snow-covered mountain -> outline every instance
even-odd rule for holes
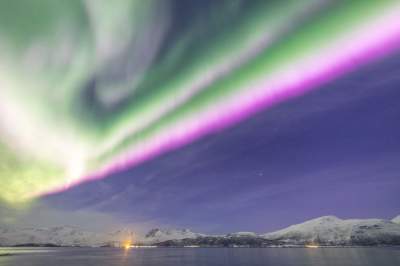
[[[231,233],[226,235],[225,237],[231,238],[240,237],[257,237],[257,234],[253,232],[234,232],[236,233]]]
[[[201,246],[243,246],[260,247],[271,246],[294,245],[304,245],[311,244],[340,246],[345,245],[400,245],[400,224],[395,222],[397,218],[393,220],[373,219],[355,219],[343,220],[333,216],[325,216],[294,225],[290,226],[284,229],[274,232],[260,235],[250,232],[240,232],[217,236],[207,236],[193,233],[187,230],[183,233],[180,231],[173,230],[166,233],[158,229],[150,231],[148,235],[152,242],[160,246],[188,246],[192,245]]]
[[[202,238],[223,238],[227,239],[234,238],[247,238],[258,237],[256,233],[252,232],[239,232],[231,233],[224,235],[208,235],[199,233],[195,233],[187,229],[179,230],[181,229],[175,229],[165,230],[156,228],[151,230],[147,233],[145,237],[142,241],[144,243],[158,243],[167,241],[172,240],[195,239]]]
[[[156,228],[151,230],[146,234],[144,240],[143,238],[143,242],[148,243],[156,243],[171,240],[176,240],[187,239],[192,239],[204,236],[206,236],[202,234],[193,232],[188,229],[173,229],[165,230]]]
[[[261,235],[266,239],[291,244],[305,244],[314,243],[330,245],[353,245],[400,244],[400,225],[391,221],[379,219],[355,219],[343,220],[333,216],[324,216],[299,224],[290,226],[284,229],[274,232]]]
[[[391,221],[395,223],[400,224],[400,215],[397,216],[391,220]]]
[[[93,247],[104,246],[120,246],[123,242],[132,239],[132,232],[126,230],[122,230],[106,233],[100,233],[85,231],[77,227],[65,226],[46,228],[18,227],[2,226],[0,229],[0,245],[5,246],[32,244],[38,245],[49,244],[64,246],[89,246]]]
[[[136,242],[144,244],[155,244],[161,246],[248,246],[259,247],[281,245],[304,245],[308,244],[333,245],[400,245],[400,215],[391,220],[375,219],[353,219],[345,220],[332,216],[324,216],[274,232],[261,235],[250,232],[240,232],[214,236],[195,233],[187,229],[180,230],[174,229],[167,230],[153,229],[142,238],[136,238]],[[0,226],[0,246],[6,246],[28,244],[50,244],[62,246],[122,246],[125,242],[133,239],[133,233],[127,229],[108,233],[99,233],[86,231],[76,227],[65,226],[48,228],[22,228]]]

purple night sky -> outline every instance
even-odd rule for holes
[[[392,56],[362,68],[301,97],[296,98],[264,111],[239,124],[199,140],[178,150],[170,152],[152,160],[104,179],[85,183],[64,192],[48,196],[43,199],[45,203],[57,209],[76,210],[92,210],[107,213],[127,223],[142,223],[150,221],[161,226],[190,228],[194,231],[209,233],[223,233],[235,231],[267,232],[322,215],[335,215],[342,218],[391,218],[399,214],[400,168],[400,89],[400,55]]]

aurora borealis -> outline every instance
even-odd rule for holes
[[[0,6],[0,173],[0,200],[15,203],[50,193],[62,191],[88,180],[104,178],[113,173],[136,166],[167,152],[184,146],[206,135],[231,126],[273,105],[303,94],[367,63],[395,51],[400,45],[400,2],[395,0],[374,1],[370,0],[340,1],[318,0],[296,1],[211,1],[201,4],[190,1],[115,1],[73,0],[1,1]]]

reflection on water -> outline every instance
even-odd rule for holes
[[[54,248],[52,249],[40,248],[22,247],[0,247],[0,255],[8,254],[12,255],[14,254],[31,253],[37,253],[54,252],[58,250]]]
[[[68,265],[85,266],[93,265],[100,266],[126,266],[130,265],[141,266],[207,266],[211,265],[228,266],[236,266],[240,265],[251,266],[271,265],[292,266],[304,265],[319,266],[376,266],[400,266],[400,248],[322,248],[318,249],[296,248],[195,248],[188,249],[182,248],[131,249],[91,248],[0,248],[0,254],[8,253],[12,256],[0,256],[0,266],[28,266],[51,265],[64,266]]]

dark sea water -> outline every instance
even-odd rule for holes
[[[192,265],[199,266],[208,266],[212,265],[229,266],[242,265],[246,266],[259,265],[284,266],[304,265],[327,266],[348,266],[352,265],[369,266],[400,266],[400,248],[320,248],[316,249],[304,248],[170,248],[136,249],[127,250],[106,248],[40,248],[14,249],[0,249],[0,254],[8,253],[12,256],[0,256],[0,266],[36,266],[40,265],[59,266],[73,265],[80,266],[120,266],[124,265],[147,266],[188,266]]]

